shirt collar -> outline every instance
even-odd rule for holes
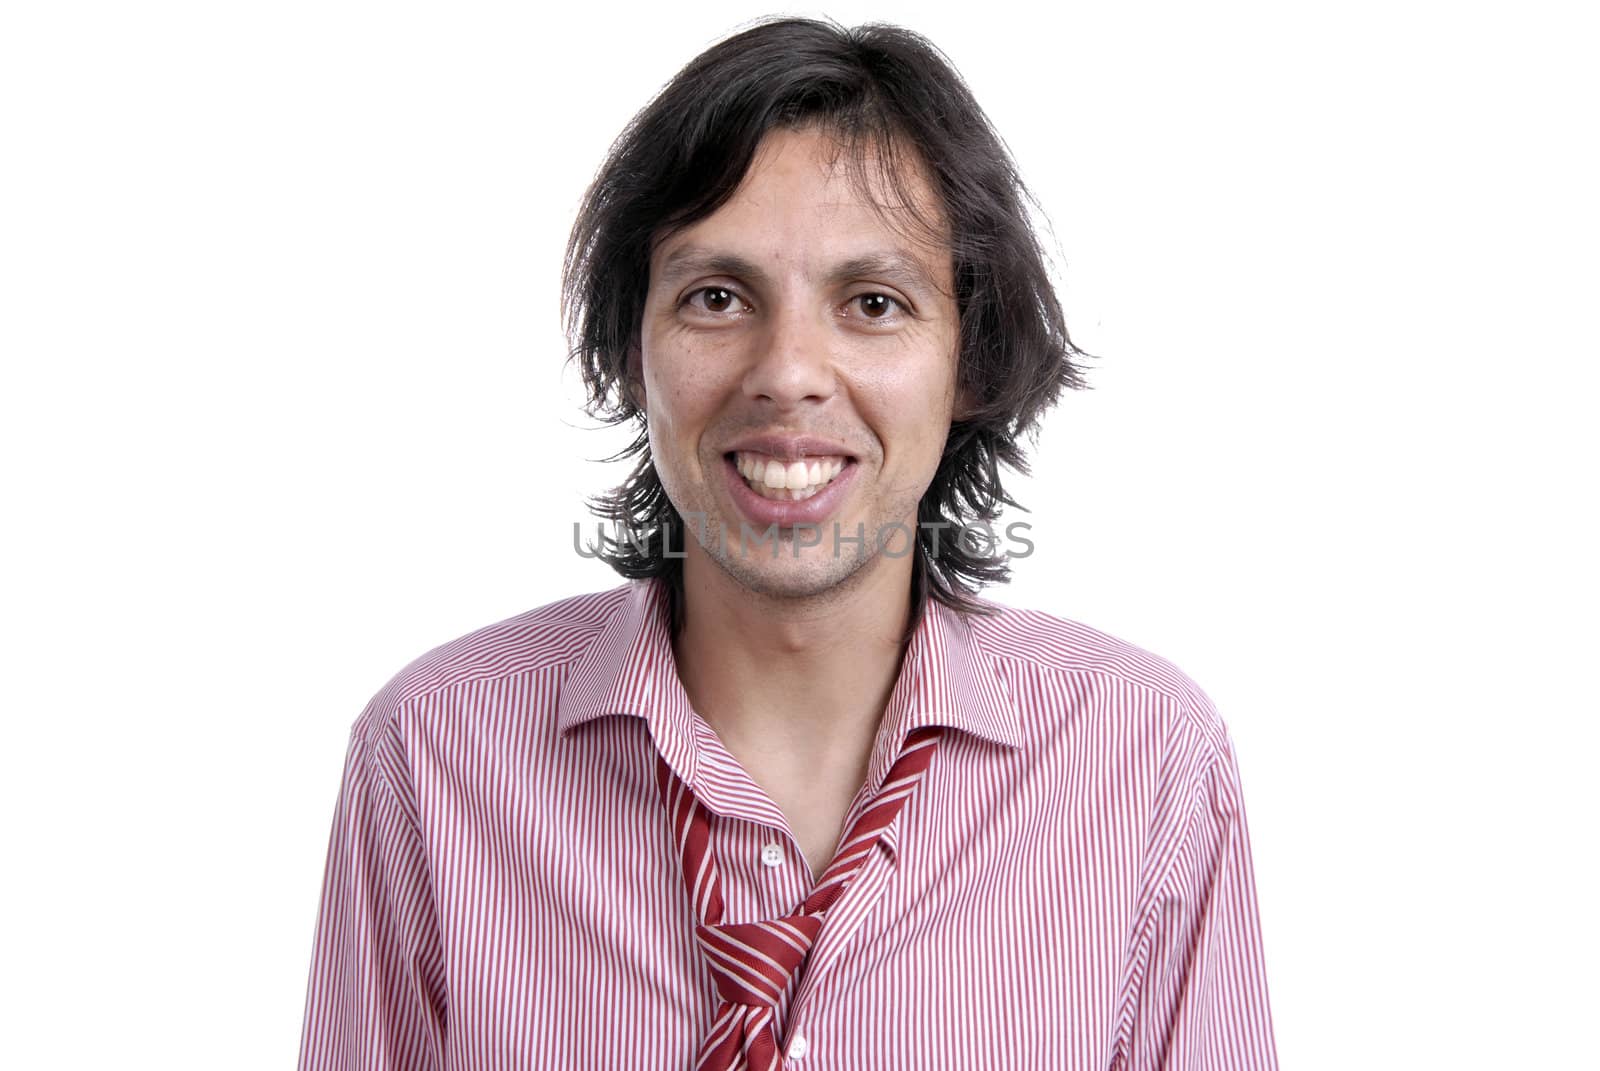
[[[693,710],[677,673],[666,606],[664,580],[633,580],[621,588],[621,600],[594,643],[575,663],[558,700],[557,725],[560,734],[604,716],[621,715],[645,718],[660,753],[688,784],[695,785],[698,765],[697,725],[705,724]],[[930,598],[914,633],[884,714],[869,770],[869,782],[881,780],[910,731],[925,726],[945,726],[1012,749],[1023,744],[1021,718],[991,655],[984,649],[960,614]]]

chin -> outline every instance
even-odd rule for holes
[[[774,598],[794,599],[811,598],[842,589],[858,576],[871,559],[867,556],[833,558],[826,547],[805,548],[796,558],[791,540],[783,540],[778,543],[777,556],[773,557],[770,545],[750,547],[742,557],[736,547],[733,553],[724,553],[714,556],[717,565],[725,574],[745,588],[757,594]]]

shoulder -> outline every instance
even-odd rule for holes
[[[393,728],[393,718],[405,707],[421,704],[434,697],[457,688],[492,685],[496,681],[557,668],[581,658],[615,615],[622,610],[630,587],[628,583],[605,591],[587,593],[562,599],[483,627],[428,650],[403,667],[373,697],[354,727],[357,735],[369,735]]]
[[[1112,715],[1131,716],[1135,711],[1150,714],[1169,729],[1188,737],[1214,756],[1227,751],[1227,728],[1208,694],[1184,671],[1167,658],[1073,618],[1039,610],[1011,606],[985,599],[992,615],[970,615],[965,618],[975,643],[999,666],[1005,676],[1015,681],[1021,673],[1053,684],[1074,703],[1094,703]]]

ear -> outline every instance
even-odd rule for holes
[[[973,392],[964,384],[959,384],[956,391],[952,416],[952,421],[957,422],[969,419],[978,410],[979,405]]]
[[[624,364],[622,387],[628,400],[641,412],[647,409],[647,398],[644,385],[642,351],[639,344],[635,342],[629,345]]]

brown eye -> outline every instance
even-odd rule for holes
[[[690,293],[685,301],[689,306],[709,313],[718,314],[741,311],[743,304],[742,299],[726,287],[711,286],[701,288]]]
[[[881,319],[890,315],[898,303],[892,298],[885,294],[875,293],[862,295],[856,299],[862,312],[870,319]]]

